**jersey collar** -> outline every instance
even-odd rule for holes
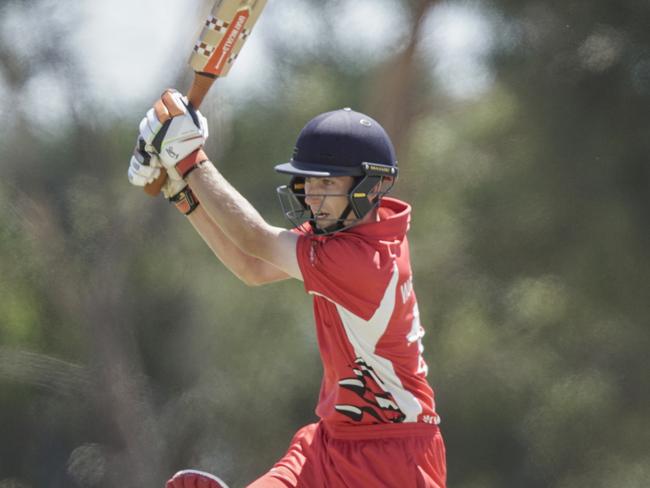
[[[405,202],[394,198],[384,197],[381,201],[378,209],[379,221],[356,225],[342,232],[349,234],[354,234],[375,239],[382,241],[395,242],[401,242],[404,238],[409,228],[411,210],[411,206]]]

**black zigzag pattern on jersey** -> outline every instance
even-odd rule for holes
[[[403,422],[406,416],[399,408],[393,396],[383,388],[383,382],[372,368],[359,356],[351,366],[354,376],[341,379],[338,383],[340,387],[355,393],[362,403],[348,404],[337,404],[334,409],[356,422],[362,421],[365,414],[369,415],[379,422],[386,422],[399,423]]]

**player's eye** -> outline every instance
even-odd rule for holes
[[[315,188],[327,186],[330,186],[333,182],[334,181],[328,178],[317,177],[311,178],[307,177],[305,181],[310,187]]]

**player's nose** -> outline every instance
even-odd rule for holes
[[[315,205],[319,205],[322,201],[322,195],[318,195],[316,194],[310,193],[308,189],[306,189],[305,196],[305,202],[306,204],[311,206]]]

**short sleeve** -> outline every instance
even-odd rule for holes
[[[365,320],[369,320],[380,304],[386,290],[393,268],[392,260],[382,258],[381,252],[362,239],[344,236],[336,236],[328,238],[321,238],[311,235],[301,235],[297,244],[297,257],[303,278],[305,289],[308,293],[322,296]]]

